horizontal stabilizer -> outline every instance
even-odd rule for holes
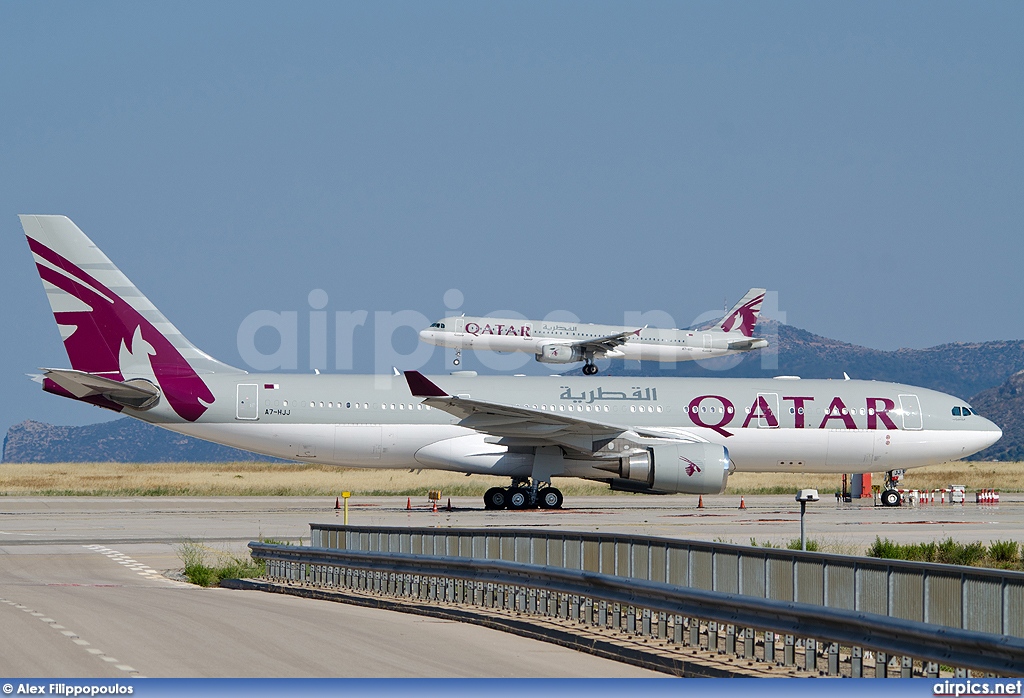
[[[734,340],[728,342],[728,349],[733,350],[747,350],[768,347],[768,340],[761,338],[748,338],[750,339]]]
[[[78,399],[100,396],[122,406],[143,410],[153,407],[159,399],[161,390],[152,383],[143,379],[135,379],[125,382],[114,380],[86,372],[69,369],[42,369],[44,379],[48,379]]]

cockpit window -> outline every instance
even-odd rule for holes
[[[952,408],[952,415],[955,416],[962,416],[961,410],[961,406],[956,406]]]
[[[429,326],[432,328],[437,328],[444,329],[445,325],[442,323],[436,322],[432,324]]]
[[[963,416],[969,416],[973,414],[972,410],[965,406],[962,408],[962,412]]]
[[[970,408],[966,406],[957,406],[952,408],[952,416],[970,416],[974,414]]]

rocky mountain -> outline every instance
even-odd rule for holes
[[[1024,461],[1024,370],[1013,375],[1001,385],[981,392],[970,400],[971,406],[981,414],[991,419],[1003,429],[1003,437],[991,447],[969,458],[973,460]]]
[[[842,378],[845,371],[851,378],[897,382],[935,389],[967,400],[979,392],[999,385],[1016,372],[1024,369],[1024,340],[1009,340],[978,343],[952,343],[924,349],[902,349],[883,351],[829,339],[798,328],[763,320],[758,325],[758,336],[768,337],[773,344],[767,349],[736,356],[695,362],[681,362],[674,366],[647,362],[641,364],[640,372],[627,370],[622,361],[615,361],[605,375],[656,375],[742,377],[769,377],[779,375],[796,375],[806,378]]]
[[[185,436],[129,418],[84,426],[57,426],[29,420],[11,427],[4,440],[3,462],[182,462],[270,461],[274,459]]]

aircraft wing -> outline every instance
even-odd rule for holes
[[[696,440],[665,431],[644,429],[581,418],[524,407],[450,395],[417,371],[406,371],[405,375],[413,396],[424,398],[423,403],[459,418],[461,425],[502,439],[503,443],[532,446],[557,445],[590,455],[604,447],[608,442],[621,437],[635,439],[643,437],[687,441]]]
[[[592,353],[599,357],[614,351],[618,347],[625,343],[631,337],[636,336],[638,337],[644,328],[638,328],[640,329],[627,331],[603,337],[582,341],[573,342],[568,346],[578,347],[586,353]]]

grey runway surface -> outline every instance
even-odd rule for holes
[[[197,588],[168,577],[182,566],[176,551],[183,538],[198,540],[215,549],[244,553],[246,542],[261,536],[309,543],[309,522],[342,522],[331,498],[38,498],[2,497],[0,507],[0,674],[11,676],[83,677],[182,676],[188,677],[331,676],[446,677],[469,676],[646,676],[651,672],[484,628],[404,614],[257,592]],[[705,497],[705,509],[696,509],[696,497],[612,496],[568,499],[564,511],[486,512],[476,498],[453,498],[454,511],[432,512],[421,497],[408,512],[405,497],[355,498],[350,503],[350,523],[363,525],[556,528],[727,541],[783,543],[799,535],[798,505],[788,496],[745,497],[747,509],[738,510],[739,497]],[[967,505],[885,509],[871,507],[868,501],[838,506],[828,499],[808,507],[808,536],[857,551],[879,536],[905,542],[952,537],[963,541],[1017,539],[1024,522],[1024,496],[1004,496],[999,507]]]

